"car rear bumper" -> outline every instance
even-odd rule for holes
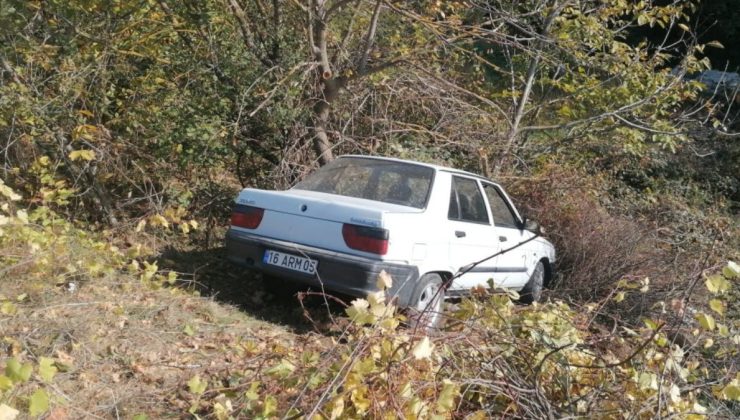
[[[389,263],[297,244],[253,235],[230,228],[226,236],[227,258],[232,262],[245,267],[308,285],[322,287],[326,289],[358,297],[365,297],[368,293],[377,292],[376,282],[378,274],[384,269],[393,278],[393,286],[387,293],[396,300],[400,307],[408,306],[411,295],[419,277],[418,267],[409,265]],[[263,257],[267,249],[318,260],[317,272],[315,276],[263,263]]]

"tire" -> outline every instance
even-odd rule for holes
[[[544,286],[545,274],[545,267],[543,262],[541,259],[535,267],[530,278],[524,287],[520,290],[519,295],[520,295],[519,302],[526,304],[530,304],[540,300]]]
[[[428,273],[421,277],[412,294],[407,311],[409,328],[414,329],[419,329],[425,331],[431,331],[439,329],[443,324],[443,308],[445,292],[443,288],[443,281],[440,275],[436,273]]]

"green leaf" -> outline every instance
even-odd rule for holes
[[[643,320],[644,324],[650,329],[654,331],[658,329],[658,323],[650,319],[646,318],[644,319]]]
[[[278,364],[264,371],[269,375],[277,377],[284,378],[291,374],[295,370],[295,366],[291,362],[286,359],[282,359]]]
[[[258,399],[259,397],[259,391],[260,383],[259,381],[255,381],[250,384],[250,387],[244,394],[248,401],[253,401]]]
[[[614,301],[618,303],[623,301],[625,298],[626,293],[623,291],[619,291],[613,299]]]
[[[14,358],[12,358],[7,361],[5,373],[13,382],[24,382],[28,381],[32,373],[33,369],[32,364],[28,363],[22,365]]]
[[[45,357],[41,357],[39,361],[39,368],[38,372],[42,379],[47,382],[51,382],[53,378],[58,371],[58,370],[54,364],[55,363],[53,359]]]
[[[201,395],[207,389],[208,382],[201,380],[200,375],[196,375],[187,382],[190,392],[197,395]]]
[[[49,410],[49,399],[48,395],[44,389],[37,389],[30,398],[29,405],[29,414],[33,417],[39,416]]]
[[[133,416],[132,420],[147,420],[149,419],[147,415],[142,413],[141,413]]]
[[[193,336],[195,333],[195,331],[192,325],[188,324],[186,324],[183,329],[183,333],[188,336]]]
[[[695,317],[701,326],[706,330],[710,331],[714,330],[716,324],[714,319],[711,315],[703,313],[696,313]]]

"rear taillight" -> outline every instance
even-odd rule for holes
[[[389,233],[386,229],[371,227],[349,224],[344,224],[342,230],[342,235],[347,246],[352,249],[383,255],[387,254]]]
[[[255,229],[260,225],[264,214],[264,209],[245,205],[236,205],[233,210],[231,217],[231,225],[242,228]]]

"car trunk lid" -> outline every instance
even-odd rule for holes
[[[359,255],[367,256],[372,254],[352,249],[345,243],[342,228],[346,224],[378,228],[384,228],[384,215],[391,213],[408,213],[421,212],[421,210],[409,207],[357,198],[303,190],[271,191],[252,189],[244,189],[237,198],[237,204],[265,209],[263,220],[256,229],[248,231],[258,235],[290,242]]]

